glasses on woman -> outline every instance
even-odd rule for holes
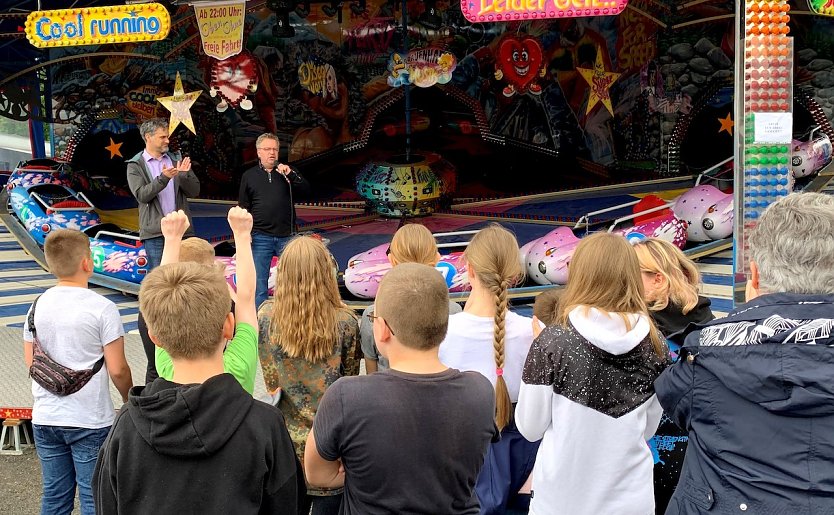
[[[388,323],[383,317],[369,313],[365,315],[372,323],[377,319],[381,319],[386,326],[388,328],[392,335],[396,336],[393,330]]]

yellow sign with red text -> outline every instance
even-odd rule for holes
[[[161,40],[167,37],[170,27],[170,16],[165,7],[157,2],[139,4],[40,11],[34,11],[28,15],[25,24],[25,31],[27,38],[33,46],[40,48],[67,46],[91,45]]]
[[[245,0],[233,0],[229,1],[209,2],[194,3],[195,13],[204,51],[209,56],[219,60],[223,60],[238,54],[243,50],[243,32],[245,12]]]

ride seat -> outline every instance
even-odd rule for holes
[[[662,206],[667,204],[667,201],[655,195],[647,195],[632,207],[633,214],[637,214],[653,208]],[[639,216],[634,219],[634,224],[637,225],[656,219],[665,217],[671,214],[671,209],[666,209]]]
[[[64,200],[53,204],[46,210],[47,214],[53,214],[55,209],[70,208],[93,209],[87,202],[76,200]]]

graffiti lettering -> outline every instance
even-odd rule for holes
[[[611,85],[614,81],[614,77],[610,75],[606,75],[600,76],[594,75],[592,81],[592,90],[596,93],[602,98],[607,98],[608,96],[607,91]]]
[[[667,451],[673,451],[677,443],[688,443],[688,436],[671,436],[667,435],[661,436],[657,435],[653,437],[658,450]]]
[[[378,53],[385,53],[390,48],[397,29],[393,19],[387,18],[377,18],[347,31],[346,38],[348,46],[351,50],[363,50]]]
[[[629,70],[641,67],[650,60],[656,57],[657,52],[654,29],[649,27],[642,16],[630,10],[625,10],[620,16],[622,36],[618,54],[618,64],[621,70]]]
[[[135,91],[131,91],[128,95],[128,99],[132,101],[138,101],[148,103],[153,103],[156,99],[156,95],[147,93],[140,93]]]

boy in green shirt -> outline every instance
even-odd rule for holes
[[[227,345],[223,355],[224,371],[233,375],[248,393],[253,394],[256,371],[258,364],[258,346],[257,316],[255,305],[256,276],[251,245],[252,215],[242,208],[234,206],[229,212],[228,218],[236,246],[236,265],[237,285],[236,300],[234,304],[235,328],[235,336]],[[183,211],[175,211],[164,217],[161,222],[163,236],[165,241],[161,265],[179,262],[182,237],[189,225],[188,218]],[[155,351],[155,366],[160,377],[171,380],[173,376],[173,363],[167,352],[158,346]]]

